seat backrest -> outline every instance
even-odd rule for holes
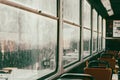
[[[114,70],[115,70],[116,60],[113,58],[99,58],[99,60],[103,61],[107,61],[109,64],[111,69],[112,68]]]
[[[95,79],[96,80],[111,80],[112,76],[112,70],[113,69],[109,68],[109,66],[108,62],[104,61],[96,60],[95,61],[91,61],[88,63],[88,67],[85,68],[84,71],[85,74],[89,74],[93,76]],[[101,65],[102,65],[102,66],[101,67]],[[103,67],[103,65],[104,65],[104,66]]]
[[[59,79],[57,80],[94,80],[94,79],[91,75],[87,74],[75,73],[66,73],[62,75],[61,75]]]
[[[85,68],[84,71],[85,74],[89,74],[92,75],[95,79],[96,80],[111,80],[112,76],[112,70],[109,68]]]
[[[114,55],[112,54],[106,53],[102,53],[100,56],[100,58],[114,58]]]
[[[88,67],[91,68],[109,68],[110,66],[108,62],[106,61],[94,60],[92,61],[91,61],[88,63]]]

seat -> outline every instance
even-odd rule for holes
[[[109,62],[110,68],[113,68],[111,69],[115,71],[116,69],[115,64],[116,66],[116,60],[112,54],[102,54],[99,59],[99,60],[104,61],[105,61]]]
[[[102,53],[100,56],[100,58],[114,58],[114,55],[112,54],[106,53]]]
[[[94,79],[91,75],[87,74],[75,73],[66,73],[62,75],[61,75],[59,79],[57,80],[94,80]]]
[[[109,63],[105,61],[95,60],[94,61],[90,61],[88,64],[88,68],[87,66],[84,70],[85,75],[86,74],[88,74],[92,75],[95,79],[96,80],[111,80],[112,78],[112,70],[113,69],[109,68]]]
[[[118,51],[114,51],[108,50],[105,52],[108,54],[112,54],[114,57],[115,58],[117,59]]]
[[[116,62],[116,60],[112,58],[99,58],[99,60],[104,61],[105,61],[109,62],[110,66],[110,68],[114,69],[113,70],[117,69],[115,68]]]

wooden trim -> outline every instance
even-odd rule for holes
[[[73,22],[65,20],[62,21],[65,23],[69,23],[67,24],[73,25],[79,27],[81,26]]]

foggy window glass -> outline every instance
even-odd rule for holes
[[[79,48],[80,34],[80,28],[79,27],[71,26],[73,25],[64,24],[63,31],[63,42],[64,40],[63,45],[63,65],[67,65],[78,60],[79,58]]]
[[[14,8],[9,7],[2,4],[0,4],[0,50],[4,56],[4,53],[10,51],[10,52],[18,50],[18,46],[17,48],[18,45],[17,45],[19,41],[19,30],[18,21],[19,11]]]
[[[34,8],[42,11],[42,12],[50,14],[56,16],[57,7],[56,3],[57,5],[57,1],[55,0],[12,0],[10,1],[18,2],[31,7],[32,8]]]
[[[99,16],[99,32],[102,32],[102,18],[103,17]]]
[[[55,70],[56,68],[56,60],[57,44],[57,21],[55,20],[50,19],[42,17],[39,17],[38,28],[38,40],[37,45],[38,43],[38,49],[40,50],[39,52],[39,56],[38,60],[39,58],[38,62],[39,61],[38,63],[40,68],[39,71],[40,76],[41,74],[42,69],[44,71],[45,71],[44,75],[45,75]]]
[[[93,53],[97,51],[97,32],[93,32]]]
[[[56,52],[57,48],[56,49],[57,43],[57,21],[41,16],[36,15],[22,10],[11,7],[6,5],[0,4],[0,11],[1,9],[0,16],[0,65],[0,69],[6,68],[8,67],[13,70],[12,71],[9,78],[12,80],[31,80],[29,79],[35,80],[54,71],[55,71],[56,67],[56,59],[55,61],[56,56]],[[33,78],[35,79],[32,79]]]
[[[102,38],[101,33],[99,33],[98,40],[98,50],[101,50],[101,42]],[[102,19],[102,18],[99,14],[99,32],[102,32],[102,21],[101,23]]]
[[[88,2],[86,1],[88,0],[83,0],[83,4],[82,7],[83,5],[82,10],[83,10],[82,13],[82,22],[83,26],[82,24],[83,27],[91,28],[91,20],[90,22],[91,18],[91,8]]]
[[[105,39],[106,31],[106,22],[104,18],[103,20],[103,36]]]
[[[101,34],[99,34],[98,45],[98,49],[101,50],[101,42],[102,38]]]
[[[63,0],[63,17],[65,20],[69,20],[75,23],[79,24],[79,20],[80,10],[79,6],[80,8],[79,4],[80,6],[79,2],[80,4],[80,0]]]
[[[93,20],[92,18],[93,22],[93,30],[97,31],[97,13],[95,9],[93,9]]]
[[[90,55],[90,41],[91,37],[90,34],[91,36],[91,31],[86,29],[84,29],[83,32],[83,56],[85,57]],[[89,35],[88,36],[88,34],[89,34]]]
[[[107,39],[103,38],[103,49],[105,49],[105,40]]]
[[[107,20],[103,19],[103,49],[105,49],[105,42],[106,30],[106,21]]]

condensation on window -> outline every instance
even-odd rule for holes
[[[93,32],[93,53],[97,51],[97,32]]]
[[[83,0],[83,4],[82,7],[83,5],[82,10],[82,26],[85,27],[92,29],[91,28],[91,21],[90,23],[91,19],[91,7],[89,3],[88,4],[87,0]]]
[[[93,30],[97,31],[97,13],[95,9],[93,9],[93,16],[92,14],[93,20],[92,18],[93,26]]]
[[[83,56],[85,57],[90,55],[90,43],[91,38],[90,34],[91,36],[91,31],[86,29],[84,29],[83,32]],[[88,36],[88,34],[89,34],[89,35]]]
[[[43,12],[43,13],[47,13],[51,15],[56,16],[57,12],[56,13],[57,9],[56,5],[57,7],[56,3],[57,5],[57,0],[11,0],[11,1],[19,3],[32,8],[37,9]]]
[[[103,17],[99,16],[99,32],[102,32],[102,18]]]
[[[80,28],[79,27],[71,26],[73,25],[64,24],[63,31],[63,64],[64,66],[74,62],[78,60],[79,58],[79,46],[80,42],[79,44],[80,38]]]
[[[72,0],[63,0],[63,18],[66,20],[68,20],[77,24],[79,24],[80,12],[80,0],[74,0],[76,1]]]
[[[0,65],[0,69],[4,69],[7,68],[12,69],[12,71],[8,79],[11,80],[29,80],[33,78],[37,79],[39,77],[43,76],[52,72],[56,69],[56,61],[57,43],[57,21],[41,16],[36,15],[22,10],[11,7],[6,5],[0,4]],[[38,75],[40,76],[37,76]]]

